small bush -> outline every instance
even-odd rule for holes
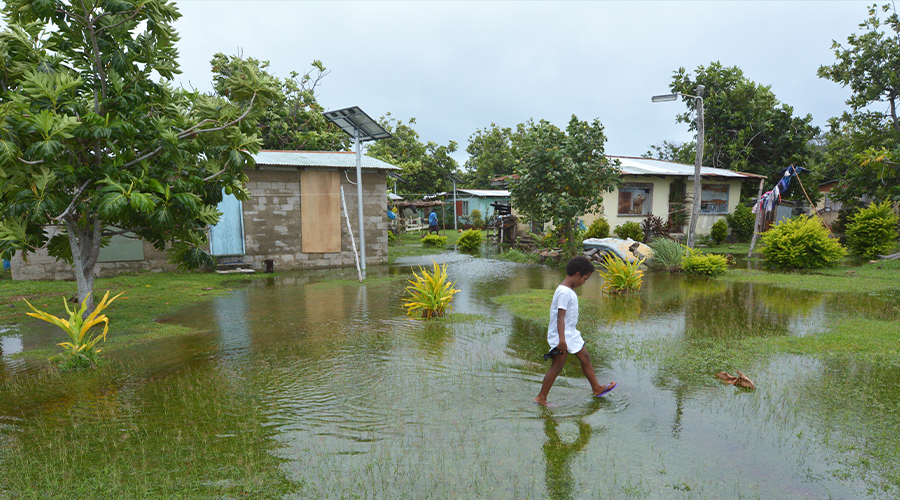
[[[764,233],[761,239],[763,246],[762,253],[769,266],[784,269],[812,269],[833,266],[846,255],[846,251],[837,240],[829,238],[829,233],[818,218],[799,217],[783,221]]]
[[[639,224],[631,221],[629,221],[615,228],[614,232],[619,238],[624,239],[630,238],[635,241],[643,241],[644,233]]]
[[[610,227],[608,222],[605,218],[601,217],[591,223],[584,235],[584,239],[593,238],[607,238],[609,235]]]
[[[440,266],[433,261],[433,270],[429,273],[428,269],[420,268],[421,275],[414,273],[415,280],[409,280],[410,285],[406,288],[409,298],[403,299],[403,306],[407,308],[407,314],[412,317],[418,314],[425,319],[442,316],[451,308],[450,302],[455,294],[460,291],[453,288],[453,283],[449,281],[446,271],[446,265]]]
[[[519,263],[534,263],[538,261],[538,255],[536,254],[523,252],[516,249],[509,249],[496,256],[499,259]]]
[[[604,257],[603,266],[598,272],[603,281],[602,289],[604,293],[613,294],[621,294],[639,291],[641,289],[643,277],[643,271],[639,269],[644,259],[638,259],[631,263],[620,259],[614,255],[609,253]]]
[[[898,216],[893,212],[890,201],[886,201],[881,204],[873,204],[850,217],[850,221],[846,228],[846,243],[852,253],[860,257],[871,259],[881,255],[890,253],[898,236],[897,229]]]
[[[448,237],[431,234],[425,236],[420,240],[423,246],[444,247]]]
[[[654,253],[648,264],[651,269],[662,270],[674,273],[680,271],[682,266],[682,260],[684,256],[686,247],[679,243],[669,238],[659,238],[649,245]]]
[[[464,232],[460,237],[457,243],[457,248],[461,251],[469,253],[479,253],[483,240],[483,235],[480,230],[471,229]]]
[[[728,227],[726,221],[723,219],[719,219],[712,225],[709,237],[711,242],[715,245],[717,245],[724,241],[727,235],[727,231]]]
[[[474,229],[479,229],[477,230],[483,229],[485,225],[485,221],[481,213],[478,209],[473,209],[469,215],[469,219]]]
[[[651,241],[661,236],[668,236],[671,227],[659,217],[649,213],[646,218],[642,221],[641,226],[644,236],[642,241],[646,242]]]
[[[727,226],[731,228],[732,234],[739,242],[749,242],[753,235],[756,215],[752,213],[752,209],[746,205],[738,204],[733,213],[726,215]]]
[[[695,249],[688,249],[687,255],[682,260],[682,268],[687,275],[698,276],[715,277],[724,274],[728,268],[727,260],[724,255],[716,254],[706,254],[699,250]]]
[[[388,233],[388,241],[389,243],[393,243],[397,241],[398,237],[397,236],[394,232],[389,230]]]

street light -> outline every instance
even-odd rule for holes
[[[704,120],[703,101],[702,96],[706,87],[702,85],[698,85],[697,90],[697,96],[686,94],[679,92],[654,96],[650,99],[653,103],[675,101],[680,97],[695,98],[697,109],[697,143],[695,161],[694,190],[694,195],[692,203],[692,209],[687,240],[687,246],[693,249],[695,242],[695,236],[697,221],[699,217],[701,196],[701,169],[703,156],[704,134]]]
[[[359,231],[361,263],[361,279],[365,276],[366,264],[363,198],[361,168],[361,142],[390,138],[391,134],[382,127],[358,107],[354,106],[347,108],[323,113],[326,119],[336,125],[355,139],[356,151],[356,172],[357,186]]]

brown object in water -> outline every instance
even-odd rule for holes
[[[724,371],[714,375],[723,382],[731,385],[735,385],[744,388],[754,390],[756,389],[755,384],[745,375],[741,371],[736,371],[737,376],[733,376]]]

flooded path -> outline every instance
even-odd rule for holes
[[[23,454],[52,453],[41,448],[78,437],[81,451],[64,447],[66,462],[89,474],[105,474],[95,464],[125,462],[135,468],[135,490],[165,495],[191,488],[199,494],[226,491],[228,499],[278,481],[286,498],[896,498],[900,493],[896,445],[900,440],[900,391],[885,361],[774,354],[749,366],[732,366],[713,346],[746,338],[803,337],[826,330],[835,312],[900,321],[900,313],[891,299],[789,291],[765,286],[689,280],[665,274],[650,274],[639,297],[601,297],[598,279],[579,290],[586,341],[600,380],[620,383],[607,398],[594,399],[573,358],[550,393],[551,409],[532,404],[547,366],[539,356],[546,350],[544,322],[518,317],[492,299],[535,290],[552,291],[564,276],[561,271],[446,253],[438,256],[458,288],[451,315],[437,323],[407,319],[400,302],[411,266],[431,265],[431,258],[406,259],[391,267],[370,268],[366,284],[355,283],[350,271],[308,272],[265,279],[165,320],[196,329],[202,334],[159,341],[112,355],[113,367],[74,381],[24,381],[0,394],[0,429],[4,448],[0,467],[15,467]],[[750,392],[717,383],[711,374],[737,369],[751,376],[759,389]],[[3,369],[13,373],[19,368],[5,353],[22,347],[16,335],[3,337]],[[0,498],[15,490],[15,485],[0,485]],[[341,272],[347,281],[332,281]]]

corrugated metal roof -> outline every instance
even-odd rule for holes
[[[621,172],[627,175],[659,175],[694,176],[695,166],[648,158],[639,158],[607,155],[607,158],[619,160]],[[706,177],[759,178],[765,178],[765,176],[755,174],[702,166],[701,171],[701,176]]]
[[[485,190],[463,189],[457,189],[457,191],[469,194],[480,197],[510,197],[510,190]]]
[[[262,150],[253,156],[258,166],[305,167],[356,168],[356,152],[310,151],[290,151]],[[364,155],[361,158],[361,168],[366,169],[389,170],[400,170],[399,168],[383,161]]]

